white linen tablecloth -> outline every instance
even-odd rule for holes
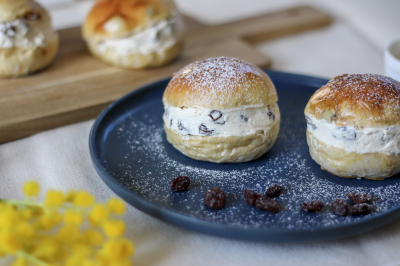
[[[177,0],[178,6],[185,12],[205,22],[219,23],[272,11],[302,3],[309,3],[331,14],[335,20],[331,26],[258,44],[258,48],[273,59],[273,69],[324,77],[328,78],[345,73],[374,73],[383,74],[383,48],[386,42],[395,37],[400,36],[400,1],[350,0],[306,1],[224,0],[215,1],[211,0],[193,1]],[[242,241],[227,239],[205,235],[179,228],[145,214],[129,206],[125,218],[127,225],[127,236],[135,242],[136,250],[133,261],[135,265],[304,265],[400,265],[400,220],[369,232],[340,240],[283,244]],[[52,188],[65,190],[76,189],[84,189],[94,194],[99,201],[104,201],[115,195],[102,181],[93,168],[88,149],[88,136],[94,120],[90,120],[44,132],[27,138],[0,145],[0,198],[23,198],[21,187],[26,180],[38,180],[43,190]],[[77,22],[55,20],[56,25],[72,25]],[[60,14],[63,10],[55,10],[53,14]]]

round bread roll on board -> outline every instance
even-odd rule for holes
[[[372,74],[354,74],[335,77],[317,91],[310,99],[305,109],[305,113],[307,124],[307,142],[309,146],[311,157],[327,171],[341,177],[352,178],[362,178],[381,180],[392,176],[400,172],[400,83],[388,77]]]
[[[89,13],[82,28],[82,34],[87,43],[89,49],[93,55],[107,63],[124,68],[138,69],[161,66],[170,62],[178,56],[182,46],[183,26],[183,22],[172,0],[98,0]]]
[[[206,59],[192,63],[174,74],[165,91],[163,97],[165,112],[163,116],[164,126],[168,141],[177,149],[184,154],[194,159],[219,163],[238,163],[257,159],[271,148],[277,138],[280,122],[280,114],[277,102],[277,94],[273,84],[267,75],[262,70],[255,66],[239,59],[226,57],[219,57]]]
[[[46,10],[32,0],[0,0],[0,77],[15,77],[28,74],[44,68],[52,62],[58,52],[59,44],[59,40],[58,33],[53,30],[51,24],[51,20]]]

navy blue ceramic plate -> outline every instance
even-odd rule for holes
[[[269,152],[256,161],[238,164],[219,164],[197,161],[183,155],[172,147],[166,140],[162,122],[163,106],[161,101],[164,90],[169,80],[164,80],[148,85],[125,96],[108,107],[98,118],[94,124],[90,136],[90,152],[95,169],[106,184],[117,194],[133,206],[157,218],[188,229],[212,235],[240,239],[281,242],[332,239],[361,233],[378,227],[400,217],[400,181],[398,177],[382,181],[340,178],[323,171],[310,157],[305,136],[306,125],[303,113],[304,107],[315,90],[327,82],[327,80],[306,76],[270,71],[266,71],[274,83],[278,92],[281,115],[281,127],[277,141]],[[339,198],[346,199],[345,192],[363,192],[371,194],[379,200],[374,202],[375,212],[369,215],[340,217],[332,213],[329,206],[333,199]],[[267,187],[276,183],[284,186],[284,192],[277,200],[281,209],[277,214],[264,212],[246,204],[242,194],[245,189],[251,189],[263,194]],[[203,204],[204,191],[213,186],[220,186],[227,195],[226,208],[219,210],[210,209]],[[187,192],[173,193],[169,186],[170,180],[180,175],[188,175],[192,182]],[[306,213],[300,207],[301,203],[317,199],[323,201],[327,206],[319,213]]]

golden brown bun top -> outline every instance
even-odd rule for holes
[[[176,107],[188,106],[189,107],[202,107],[212,109],[225,109],[238,107],[246,105],[266,105],[276,103],[278,99],[275,87],[267,75],[260,69],[254,65],[236,58],[224,57],[211,58],[195,62],[185,67],[178,72],[174,74],[164,93],[163,99],[163,103]]]
[[[87,40],[96,41],[100,41],[112,38],[119,38],[128,36],[135,32],[139,32],[151,26],[156,23],[168,18],[175,16],[177,12],[174,4],[172,0],[98,0],[92,8],[87,16],[82,29],[83,37]]]
[[[354,74],[350,75],[346,74],[334,78],[314,93],[310,99],[305,109],[305,114],[313,115],[318,119],[324,119],[329,122],[334,122],[338,125],[347,125],[371,127],[379,126],[400,125],[400,83],[397,81],[388,77],[374,74]]]
[[[31,0],[0,0],[0,23],[8,22],[22,18],[29,20],[46,20],[46,21],[50,20],[49,16],[46,10],[37,3]]]

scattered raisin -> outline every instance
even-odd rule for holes
[[[275,184],[274,185],[267,188],[266,193],[265,191],[266,196],[271,197],[276,197],[280,195],[281,195],[283,189],[282,186]]]
[[[240,115],[240,118],[245,122],[249,121],[248,120],[248,117],[244,115]]]
[[[318,200],[314,200],[314,201],[303,203],[301,203],[301,208],[307,212],[317,212],[321,211],[324,206],[323,202]]]
[[[244,193],[244,195],[246,203],[252,206],[255,206],[255,203],[258,198],[262,195],[254,191],[250,190],[245,190]]]
[[[373,198],[371,195],[363,193],[346,193],[346,196],[355,203],[357,204],[361,203],[365,203],[370,202],[374,199]]]
[[[223,208],[225,204],[226,195],[225,194],[219,187],[212,187],[207,191],[205,192],[204,199],[204,203],[208,206],[212,208],[219,209]]]
[[[349,207],[348,210],[349,214],[352,215],[365,215],[370,213],[373,211],[373,207],[370,205],[366,203],[360,203]]]
[[[255,206],[259,209],[265,211],[276,213],[279,211],[279,205],[277,202],[270,198],[264,197],[259,197],[256,199]]]
[[[187,190],[189,185],[190,185],[190,178],[187,176],[183,176],[183,175],[175,178],[170,182],[170,186],[172,190],[177,192],[182,191],[183,191]]]
[[[334,213],[340,216],[346,216],[348,213],[348,209],[349,205],[348,204],[345,200],[341,199],[335,199],[331,204],[331,206],[333,210]]]

